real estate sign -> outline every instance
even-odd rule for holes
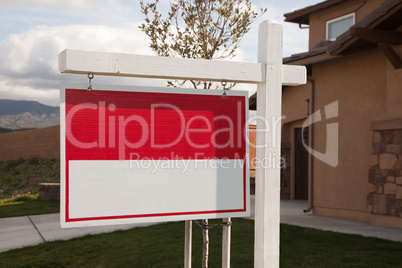
[[[61,223],[62,227],[73,227],[131,223],[171,221],[210,218],[242,217],[249,216],[249,179],[247,131],[248,105],[248,93],[244,91],[229,91],[225,97],[221,91],[168,88],[127,87],[110,85],[97,85],[89,92],[86,85],[62,84],[61,89]]]

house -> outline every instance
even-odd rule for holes
[[[285,118],[282,123],[282,156],[289,162],[282,171],[281,184],[281,198],[290,199],[308,199],[307,211],[312,210],[315,215],[327,216],[368,222],[377,225],[402,228],[402,62],[402,0],[330,0],[285,14],[285,21],[299,24],[301,31],[309,31],[309,51],[291,56],[283,59],[284,64],[303,65],[307,67],[308,81],[306,85],[294,87],[282,87],[282,112]],[[255,109],[257,95],[250,97],[250,108]]]

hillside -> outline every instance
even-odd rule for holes
[[[4,128],[0,127],[0,134],[3,133],[13,132],[13,130],[11,129]]]
[[[48,106],[35,101],[23,101],[0,99],[0,128],[4,128],[14,130],[22,129],[41,128],[56,125],[60,123],[60,118],[59,107]]]

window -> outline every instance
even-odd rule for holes
[[[328,21],[327,22],[327,39],[330,40],[334,40],[339,36],[348,30],[354,24],[355,16],[354,14],[351,14],[344,16]]]

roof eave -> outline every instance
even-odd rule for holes
[[[321,10],[326,8],[347,1],[345,0],[329,0],[310,6],[300,9],[284,14],[286,23],[287,22],[289,22],[301,24],[309,24],[309,16],[310,14]]]
[[[329,60],[340,57],[341,56],[336,56],[325,53],[317,55],[304,57],[296,59],[291,59],[291,57],[287,58],[284,58],[283,61],[284,64],[295,65],[304,65],[304,66],[321,62]],[[294,55],[292,56],[296,56],[298,55]]]

